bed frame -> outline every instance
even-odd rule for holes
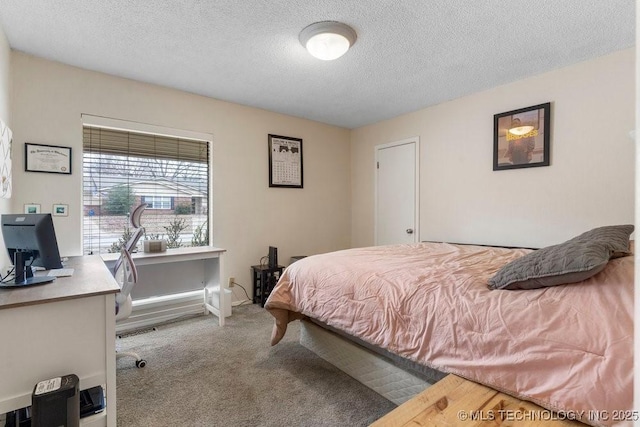
[[[320,357],[397,405],[404,403],[442,378],[447,374],[432,370],[421,372],[414,370],[412,363],[391,354],[383,350],[368,346],[354,338],[348,338],[308,320],[301,320],[300,343]]]

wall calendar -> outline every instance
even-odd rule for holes
[[[303,174],[302,139],[269,134],[268,137],[269,159],[269,187],[303,188]]]

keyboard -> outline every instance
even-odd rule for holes
[[[50,269],[47,275],[49,276],[58,277],[72,276],[74,272],[74,268],[62,268],[58,269]]]

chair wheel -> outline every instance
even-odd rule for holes
[[[146,366],[146,360],[142,359],[141,360],[137,360],[135,363],[137,368],[142,368]]]

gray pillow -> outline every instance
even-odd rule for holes
[[[600,272],[606,265],[611,258],[630,255],[629,238],[634,229],[634,225],[618,225],[601,227],[591,230],[560,244],[539,249],[507,264],[493,277],[489,280],[489,289],[533,289],[578,282],[586,279]]]

